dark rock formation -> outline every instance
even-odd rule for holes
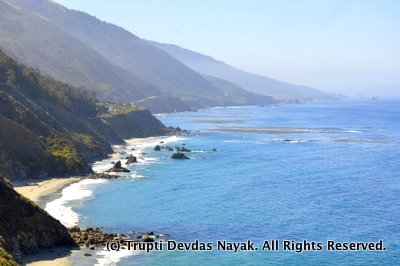
[[[151,236],[146,234],[142,236],[141,239],[143,242],[154,242],[154,238]]]
[[[185,153],[178,152],[176,153],[175,153],[170,157],[173,159],[191,159],[184,154]]]
[[[24,254],[31,254],[36,252],[43,248],[48,248],[54,246],[76,246],[73,240],[70,236],[67,229],[61,223],[28,199],[22,196],[15,191],[9,181],[0,177],[0,247],[9,252],[19,262]]]
[[[185,147],[181,147],[183,148],[179,147],[175,147],[175,149],[179,152],[190,152],[192,151],[188,149]]]
[[[123,240],[125,236],[119,236],[116,234],[110,234],[104,233],[98,228],[92,229],[94,228],[89,227],[85,229],[81,229],[77,226],[72,226],[69,230],[71,236],[77,245],[82,246],[92,249],[94,249],[97,247],[103,247],[105,246],[107,242],[114,240]]]
[[[125,159],[127,159],[126,164],[138,163],[137,162],[137,157],[136,157],[132,155],[129,156]]]
[[[113,167],[105,171],[106,172],[129,172],[131,171],[121,166],[121,161],[117,161]]]
[[[156,145],[154,148],[155,151],[160,151],[162,147],[160,145]]]

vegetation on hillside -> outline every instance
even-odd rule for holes
[[[146,110],[129,104],[102,103],[97,100],[94,93],[79,87],[74,87],[43,75],[37,70],[19,64],[0,50],[0,174],[11,178],[71,174],[82,174],[91,172],[88,162],[97,159],[103,158],[112,151],[109,143],[123,143],[123,137],[130,137],[165,133],[165,128],[160,122],[156,123],[151,122],[156,119]],[[116,126],[136,128],[130,132],[119,135],[118,128],[112,127],[114,117],[119,117]],[[121,115],[128,115],[132,112],[139,112],[146,118],[136,123],[137,118],[129,116],[133,119],[121,119]],[[152,124],[150,128],[146,123]]]

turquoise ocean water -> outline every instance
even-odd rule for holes
[[[146,163],[130,166],[134,172],[121,179],[93,185],[92,194],[83,204],[75,205],[74,210],[80,215],[81,225],[103,226],[105,231],[122,232],[133,230],[167,233],[175,240],[188,242],[196,240],[216,242],[217,240],[240,241],[252,240],[259,248],[266,239],[323,242],[324,248],[327,240],[346,242],[353,241],[384,241],[386,252],[353,252],[306,251],[299,253],[292,251],[261,251],[232,253],[219,251],[203,252],[153,252],[149,254],[124,257],[118,261],[117,265],[349,265],[399,265],[400,258],[400,101],[352,101],[340,101],[266,107],[219,108],[158,116],[165,124],[192,130],[191,134],[166,145],[180,146],[184,143],[192,152],[187,154],[192,160],[171,160],[169,151],[153,151],[151,145],[143,148],[147,158]]]

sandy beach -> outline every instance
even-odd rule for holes
[[[60,192],[65,188],[86,179],[82,177],[69,177],[67,178],[57,178],[38,180],[18,180],[13,183],[14,189],[40,206],[44,208],[48,202],[53,201],[56,195],[62,196]],[[97,162],[92,165],[94,171],[101,173],[112,165],[111,161],[120,160],[128,154],[132,154],[140,157],[141,163],[145,163],[142,153],[144,148],[151,147],[157,144],[161,141],[167,143],[176,139],[173,137],[151,137],[149,138],[136,138],[125,140],[127,144],[125,145],[114,145],[113,148],[114,151],[109,158]],[[56,266],[71,266],[77,260],[81,260],[82,254],[75,250],[72,251],[65,248],[54,247],[56,248],[45,249],[36,254],[26,256],[23,260],[24,265],[33,266]],[[85,260],[92,260],[94,264],[96,261],[95,253],[94,252],[90,258],[85,257]],[[90,253],[91,251],[86,250],[85,253]],[[131,148],[135,146],[135,150]]]
[[[33,202],[38,203],[39,198],[55,193],[61,190],[67,186],[80,180],[82,180],[78,177],[72,177],[68,178],[54,178],[34,183],[31,185],[25,185],[19,186],[18,184],[27,184],[29,181],[20,181],[16,184],[14,184],[14,189],[19,193],[33,201]],[[29,182],[33,182],[30,179]]]

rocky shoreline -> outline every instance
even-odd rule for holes
[[[126,240],[137,242],[153,242],[157,239],[164,239],[170,235],[164,234],[156,234],[153,232],[149,232],[143,233],[135,231],[130,231],[129,233],[125,234],[106,233],[102,231],[102,229],[98,227],[96,228],[89,227],[85,229],[81,229],[79,226],[74,226],[68,229],[70,234],[72,238],[79,247],[84,247],[93,250],[97,249],[100,250],[104,249],[107,243],[118,241],[118,242],[122,243]]]
[[[125,150],[120,150],[117,146],[113,154],[103,162],[98,162],[104,167],[93,173],[83,176],[78,176],[66,178],[60,178],[53,180],[33,181],[27,180],[26,183],[19,182],[21,187],[16,188],[19,192],[28,197],[33,194],[36,196],[30,198],[35,202],[41,202],[43,207],[50,201],[55,199],[52,195],[56,195],[62,191],[66,187],[79,182],[90,179],[99,180],[110,180],[123,177],[125,173],[129,173],[130,169],[124,168],[130,165],[143,163],[144,159],[141,155],[145,155],[139,141],[137,146],[132,144],[137,141],[129,140],[126,142],[132,146]],[[104,250],[108,243],[117,241],[121,243],[121,249],[127,249],[124,245],[124,240],[128,240],[131,242],[151,242],[165,239],[170,236],[163,234],[156,234],[152,232],[145,233],[134,231],[114,233],[105,232],[103,228],[96,227],[80,228],[77,225],[69,228],[65,228],[65,231],[72,241],[69,243],[74,246],[70,255],[64,255],[66,259],[72,254],[71,260],[75,260],[87,256],[97,260],[103,256],[97,254]],[[154,139],[153,145],[164,144],[159,148],[167,151],[171,151],[171,154],[181,154],[191,152],[184,144],[180,147],[172,147],[165,145],[163,139]],[[21,254],[17,259],[20,263],[22,258],[24,258],[25,252],[16,251],[12,254]],[[113,167],[107,169],[105,166],[111,162]],[[145,146],[151,149],[151,145]]]

